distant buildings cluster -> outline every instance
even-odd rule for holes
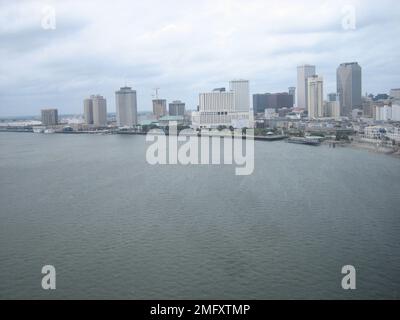
[[[257,126],[258,121],[262,121],[278,119],[295,120],[305,119],[309,120],[334,119],[334,120],[368,118],[377,121],[400,121],[399,107],[400,103],[400,88],[390,90],[390,94],[366,95],[362,97],[362,69],[357,62],[341,63],[336,70],[336,92],[328,93],[324,100],[324,80],[322,76],[317,74],[315,65],[305,64],[297,67],[297,87],[289,87],[287,92],[269,93],[257,93],[252,95],[252,103],[253,111],[251,111],[250,86],[248,80],[230,80],[228,89],[222,87],[216,88],[209,92],[200,92],[197,110],[187,114],[185,103],[179,100],[175,100],[167,104],[167,100],[158,97],[158,87],[155,96],[152,100],[152,116],[150,123],[163,127],[168,125],[168,121],[175,121],[181,124],[191,125],[194,129],[227,127],[240,128]],[[137,92],[130,87],[124,86],[115,92],[116,117],[109,123],[107,117],[107,101],[102,95],[92,95],[83,101],[83,116],[85,124],[90,128],[103,128],[110,124],[122,128],[136,128],[139,124],[138,115]],[[57,109],[44,109],[41,116],[43,125],[52,126],[59,124]]]

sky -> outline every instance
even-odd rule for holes
[[[155,88],[159,88],[159,97],[170,101],[179,99],[185,102],[187,109],[195,109],[198,103],[198,94],[219,87],[228,87],[229,79],[249,79],[251,93],[284,92],[291,86],[296,86],[296,65],[315,64],[319,75],[324,78],[324,93],[336,92],[336,68],[340,63],[358,61],[363,71],[363,93],[388,93],[390,89],[400,87],[400,0],[346,0],[303,0],[179,0],[110,0],[76,1],[72,0],[22,1],[0,0],[0,117],[32,115],[39,115],[41,108],[57,107],[60,114],[83,113],[83,99],[93,94],[101,94],[106,98],[108,111],[115,112],[115,92],[119,87],[129,85],[138,92],[138,111],[150,111]]]

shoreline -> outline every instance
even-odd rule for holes
[[[367,142],[354,141],[354,140],[349,143],[341,141],[329,141],[325,140],[320,144],[326,146],[333,142],[337,147],[354,148],[352,149],[365,150],[374,153],[378,154],[382,154],[394,157],[400,159],[400,148],[398,147],[377,146],[376,144],[366,143]],[[65,132],[43,133],[41,134],[65,134],[69,135],[74,134],[96,134],[100,135],[111,134],[134,135],[146,135],[146,133],[140,132],[122,132],[114,133],[97,131],[82,131],[80,132]],[[238,136],[232,135],[232,138],[239,138],[244,139],[248,138],[257,141],[268,141],[266,142],[282,141],[289,137],[283,135],[271,136],[272,137],[264,136]],[[0,133],[33,133],[35,132],[24,130],[12,131],[4,130],[0,130]],[[220,135],[203,135],[206,137],[210,137],[214,136],[219,137],[226,137],[227,135],[222,134]]]

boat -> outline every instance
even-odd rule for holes
[[[53,129],[48,129],[44,130],[45,135],[46,134],[50,134],[55,133],[55,130]]]
[[[316,138],[298,137],[291,137],[287,139],[287,142],[290,143],[302,144],[316,146],[320,145],[321,143],[320,139]]]
[[[45,129],[44,127],[33,127],[33,129],[32,129],[34,133],[43,133]]]

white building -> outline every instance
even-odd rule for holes
[[[116,114],[117,126],[122,127],[126,126],[128,127],[132,127],[137,125],[137,98],[136,91],[131,89],[131,87],[122,87],[117,91],[115,92],[116,104]]]
[[[382,138],[385,131],[385,128],[381,126],[369,126],[364,128],[364,137],[368,139],[380,139]]]
[[[97,127],[103,127],[107,125],[107,108],[106,99],[100,95],[93,95],[89,98],[91,98],[93,105],[93,125]]]
[[[199,94],[199,110],[196,112],[192,112],[192,126],[195,128],[217,128],[220,126],[232,127],[236,128],[251,127],[250,110],[249,80],[235,80],[230,82],[230,91],[227,91],[218,89],[211,92]]]
[[[312,76],[315,75],[315,66],[311,65],[302,65],[297,67],[297,103],[296,107],[301,108],[307,110],[308,104],[308,83],[307,79]]]
[[[392,107],[386,105],[382,107],[376,106],[376,116],[375,120],[380,121],[387,121],[392,120]]]
[[[396,104],[393,104],[392,107],[392,120],[395,121],[400,121],[400,105]]]
[[[308,91],[307,95],[308,103],[308,115],[309,119],[313,119],[320,118],[324,117],[323,106],[323,78],[319,76],[315,75],[308,78]]]
[[[339,119],[340,117],[340,105],[339,101],[329,101],[325,103],[324,117]]]
[[[235,110],[239,112],[249,112],[250,108],[250,102],[249,85],[249,81],[247,80],[233,80],[229,82],[230,91],[231,91],[235,93]]]
[[[396,143],[400,143],[400,128],[396,127],[391,127],[393,128],[389,128],[386,133],[386,137],[387,137],[392,140],[394,140]]]

